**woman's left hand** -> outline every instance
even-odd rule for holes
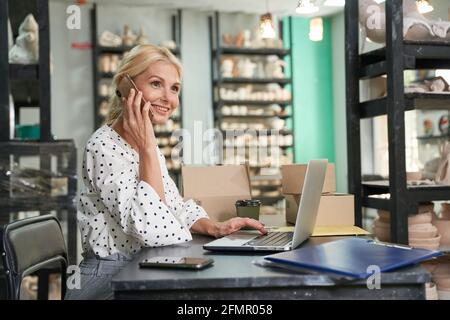
[[[267,230],[264,228],[264,224],[256,220],[248,218],[235,217],[224,222],[216,224],[214,235],[217,238],[225,236],[240,230],[245,227],[247,227],[258,230],[262,234],[266,234]]]

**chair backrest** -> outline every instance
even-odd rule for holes
[[[61,268],[61,290],[62,298],[64,297],[66,288],[66,272],[68,261],[66,247],[61,227],[59,221],[54,217],[50,215],[44,215],[36,217],[15,221],[2,227],[2,251],[4,270],[7,280],[7,298],[15,300],[20,298],[20,290],[22,279],[27,276],[45,268],[53,268],[57,266]]]

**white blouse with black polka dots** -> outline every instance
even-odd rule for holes
[[[84,252],[91,251],[101,258],[118,252],[128,254],[134,254],[144,247],[157,247],[190,241],[192,237],[190,231],[191,226],[200,218],[209,218],[204,209],[196,204],[193,200],[183,201],[175,184],[169,175],[163,154],[157,147],[167,206],[148,182],[139,180],[139,155],[118,133],[105,124],[93,134],[87,143],[84,153],[82,171],[83,185],[79,200],[77,216],[81,233]]]

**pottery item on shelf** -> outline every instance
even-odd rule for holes
[[[285,65],[284,61],[278,58],[278,56],[274,55],[270,55],[266,57],[266,61],[265,70],[266,77],[271,78],[284,78],[285,76],[283,70],[284,65]]]
[[[420,13],[414,0],[403,0],[403,36],[405,40],[419,41],[434,40],[442,41],[450,39],[448,32],[450,29],[450,23],[445,21],[440,21],[430,20]],[[384,4],[379,4],[375,1],[371,0],[361,0],[359,3],[359,15],[363,33],[373,42],[381,43],[385,43],[385,9]],[[380,20],[374,20],[374,13],[378,14]]]
[[[251,46],[251,30],[247,29],[245,31],[244,29],[243,35],[244,39],[243,43],[243,47],[248,48],[252,47]]]
[[[256,62],[255,77],[258,78],[265,78],[266,76],[266,74],[264,64],[262,61],[258,61]]]
[[[243,47],[244,43],[244,32],[242,31],[240,31],[235,38],[235,42],[234,43],[235,47],[239,48]]]
[[[438,21],[433,21],[432,26],[433,31],[436,36],[445,40],[450,41],[450,21],[444,21],[440,20]]]
[[[409,238],[409,246],[417,248],[427,249],[430,250],[436,250],[439,248],[441,235],[438,235],[432,238]]]
[[[407,181],[412,181],[421,180],[422,178],[422,173],[420,172],[406,172],[406,177]]]
[[[122,38],[118,35],[106,30],[107,31],[103,31],[99,39],[99,43],[101,46],[112,47],[118,47],[122,45]]]
[[[439,76],[437,77],[435,77],[429,80],[424,80],[425,83],[429,89],[430,92],[436,92],[438,93],[449,92],[449,85],[448,83],[443,77]]]
[[[9,52],[9,63],[26,64],[34,64],[38,62],[39,58],[39,40],[38,25],[33,15],[29,13],[21,24],[19,28],[19,34],[17,38],[15,43]]]
[[[405,93],[416,93],[414,92],[423,93],[450,93],[450,89],[448,83],[443,77],[439,76],[429,79],[423,80],[422,82],[416,83],[411,84],[406,87],[405,88]]]
[[[244,116],[246,116],[248,113],[248,111],[246,106],[239,106],[239,115]]]
[[[100,104],[98,111],[99,115],[103,117],[106,117],[108,115],[109,109],[109,103],[106,101],[102,101]]]
[[[238,63],[238,68],[240,76],[241,77],[250,78],[254,77],[254,73],[256,66],[256,64],[252,62],[249,58],[243,58],[245,59],[240,59]]]
[[[440,216],[442,219],[450,220],[450,203],[441,203],[441,207]]]
[[[123,30],[122,39],[124,47],[125,46],[132,46],[134,45],[137,38],[137,37],[133,32],[129,26],[130,25],[125,24]]]
[[[226,33],[222,35],[222,44],[223,46],[227,46],[228,47],[233,46],[233,38],[230,34]]]
[[[160,46],[164,47],[170,50],[174,50],[176,49],[176,45],[175,41],[171,40],[165,40],[160,43]]]
[[[99,58],[98,67],[100,72],[110,72],[111,70],[111,59],[110,55],[108,55],[104,54],[106,55],[101,55]]]
[[[435,283],[431,282],[425,284],[425,294],[426,300],[438,300],[438,296],[437,289]]]
[[[424,166],[423,173],[423,178],[425,179],[434,180],[441,161],[441,157],[437,157],[426,162]]]
[[[222,114],[225,115],[231,115],[231,111],[230,107],[226,106],[223,106],[221,110],[222,110]]]
[[[146,34],[145,33],[143,26],[140,26],[139,32],[136,40],[136,44],[141,45],[150,43],[149,42],[149,40]]]
[[[444,219],[436,219],[432,222],[435,227],[436,227],[438,232],[441,236],[440,245],[445,246],[450,246],[450,220]]]
[[[433,122],[429,119],[425,119],[423,122],[423,127],[424,135],[427,136],[432,136],[433,134],[434,129],[433,126]]]
[[[442,115],[439,120],[438,127],[439,125],[439,130],[442,135],[448,135],[449,129],[449,119],[447,115]]]
[[[108,85],[106,83],[102,83],[100,84],[99,85],[99,95],[102,96],[108,96],[109,88],[108,90]]]
[[[429,223],[426,223],[422,224],[417,224],[409,225],[408,227],[408,231],[410,240],[415,239],[435,238],[438,234],[438,229],[433,225]]]
[[[110,72],[114,72],[113,73],[117,72],[119,65],[120,62],[119,55],[114,54],[110,56]]]
[[[261,36],[261,33],[258,26],[254,28],[252,33],[253,37],[251,42],[252,48],[261,48],[265,47],[265,43]]]
[[[432,217],[433,220],[436,216],[435,212],[434,211],[434,203],[432,202],[425,202],[423,203],[419,203],[418,210],[418,212],[419,214],[426,213],[430,214]]]
[[[244,87],[240,87],[237,92],[238,94],[238,99],[242,100],[246,100],[248,96],[248,89]]]
[[[444,185],[450,185],[450,166],[449,162],[450,152],[450,143],[447,142],[442,146],[441,151],[441,159],[440,164],[435,177],[435,181],[437,184]]]
[[[285,125],[285,121],[283,119],[275,118],[270,121],[270,124],[273,129],[280,130],[284,129]]]
[[[221,64],[221,75],[226,78],[229,77],[233,77],[233,73],[234,63],[232,59],[224,59]]]
[[[425,212],[416,214],[412,214],[408,216],[408,225],[420,224],[429,223],[432,221],[432,213],[429,211]],[[380,210],[378,210],[378,214],[380,221],[387,223],[390,223],[390,215],[388,211]]]

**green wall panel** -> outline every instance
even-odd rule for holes
[[[292,17],[292,47],[293,85],[294,99],[293,103],[294,115],[295,163],[305,163],[311,159],[326,158],[331,162],[335,162],[334,139],[333,89],[331,34],[330,21],[327,17],[323,19],[323,41],[314,42],[309,39],[309,27],[310,19],[296,17]],[[283,32],[284,40],[289,38],[288,18],[285,18]],[[290,74],[291,61],[287,61],[287,74]]]

